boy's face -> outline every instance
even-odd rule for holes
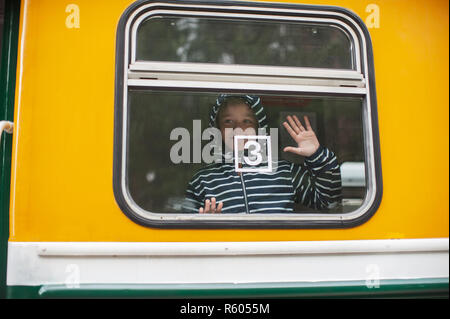
[[[235,104],[228,104],[225,108],[221,110],[218,120],[218,125],[222,134],[222,138],[228,148],[233,149],[235,135],[256,135],[256,131],[258,127],[258,122],[254,113],[248,105],[244,103],[239,103]],[[239,143],[239,149],[243,149],[243,143]]]

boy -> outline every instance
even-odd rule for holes
[[[334,207],[341,199],[341,187],[340,170],[335,156],[332,152],[320,145],[307,117],[304,118],[304,127],[296,116],[288,116],[283,125],[296,143],[298,147],[287,147],[283,150],[305,157],[305,163],[300,165],[283,160],[278,161],[276,170],[268,173],[253,172],[249,173],[239,173],[235,171],[234,162],[213,163],[199,170],[193,177],[189,183],[186,192],[186,211],[192,213],[248,213],[286,213],[293,212],[294,202],[299,202],[306,206],[316,209],[328,209]],[[210,126],[219,128],[222,134],[222,138],[226,149],[224,156],[233,156],[233,136],[224,133],[226,129],[256,132],[258,128],[267,128],[267,119],[259,97],[247,95],[228,95],[220,94],[212,109],[210,116]]]

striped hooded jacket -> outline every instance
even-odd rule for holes
[[[293,212],[294,201],[314,209],[328,209],[334,207],[341,199],[341,184],[340,171],[336,156],[326,148],[321,145],[314,155],[306,158],[303,164],[296,164],[283,160],[278,160],[276,169],[269,173],[251,172],[236,173],[234,162],[225,161],[208,165],[196,172],[188,184],[186,192],[185,211],[191,213],[198,213],[200,207],[204,206],[205,200],[215,197],[217,203],[223,202],[222,213],[245,213],[250,214],[259,213],[286,213]],[[259,128],[267,128],[267,118],[259,97],[244,95],[240,97],[248,104],[255,114],[259,124]],[[211,110],[209,126],[215,127],[219,110],[228,96],[221,94]]]

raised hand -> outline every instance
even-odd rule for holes
[[[294,114],[293,118],[291,115],[287,116],[287,122],[283,122],[283,125],[294,140],[297,144],[297,147],[285,147],[284,150],[285,152],[289,152],[303,156],[309,157],[316,152],[320,145],[320,144],[310,124],[308,117],[304,116],[306,128],[302,125],[298,118]]]
[[[204,214],[208,213],[215,214],[221,213],[221,211],[223,207],[223,202],[219,202],[216,206],[216,198],[212,196],[211,200],[207,199],[206,201],[205,199],[205,206],[199,208],[199,212],[200,214]]]

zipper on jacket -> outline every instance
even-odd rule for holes
[[[243,173],[239,172],[238,175],[240,176],[243,192],[245,205],[246,209],[246,213],[248,214],[250,213],[249,211],[247,195],[246,191],[245,184],[243,177]],[[241,165],[243,164],[238,164]]]

